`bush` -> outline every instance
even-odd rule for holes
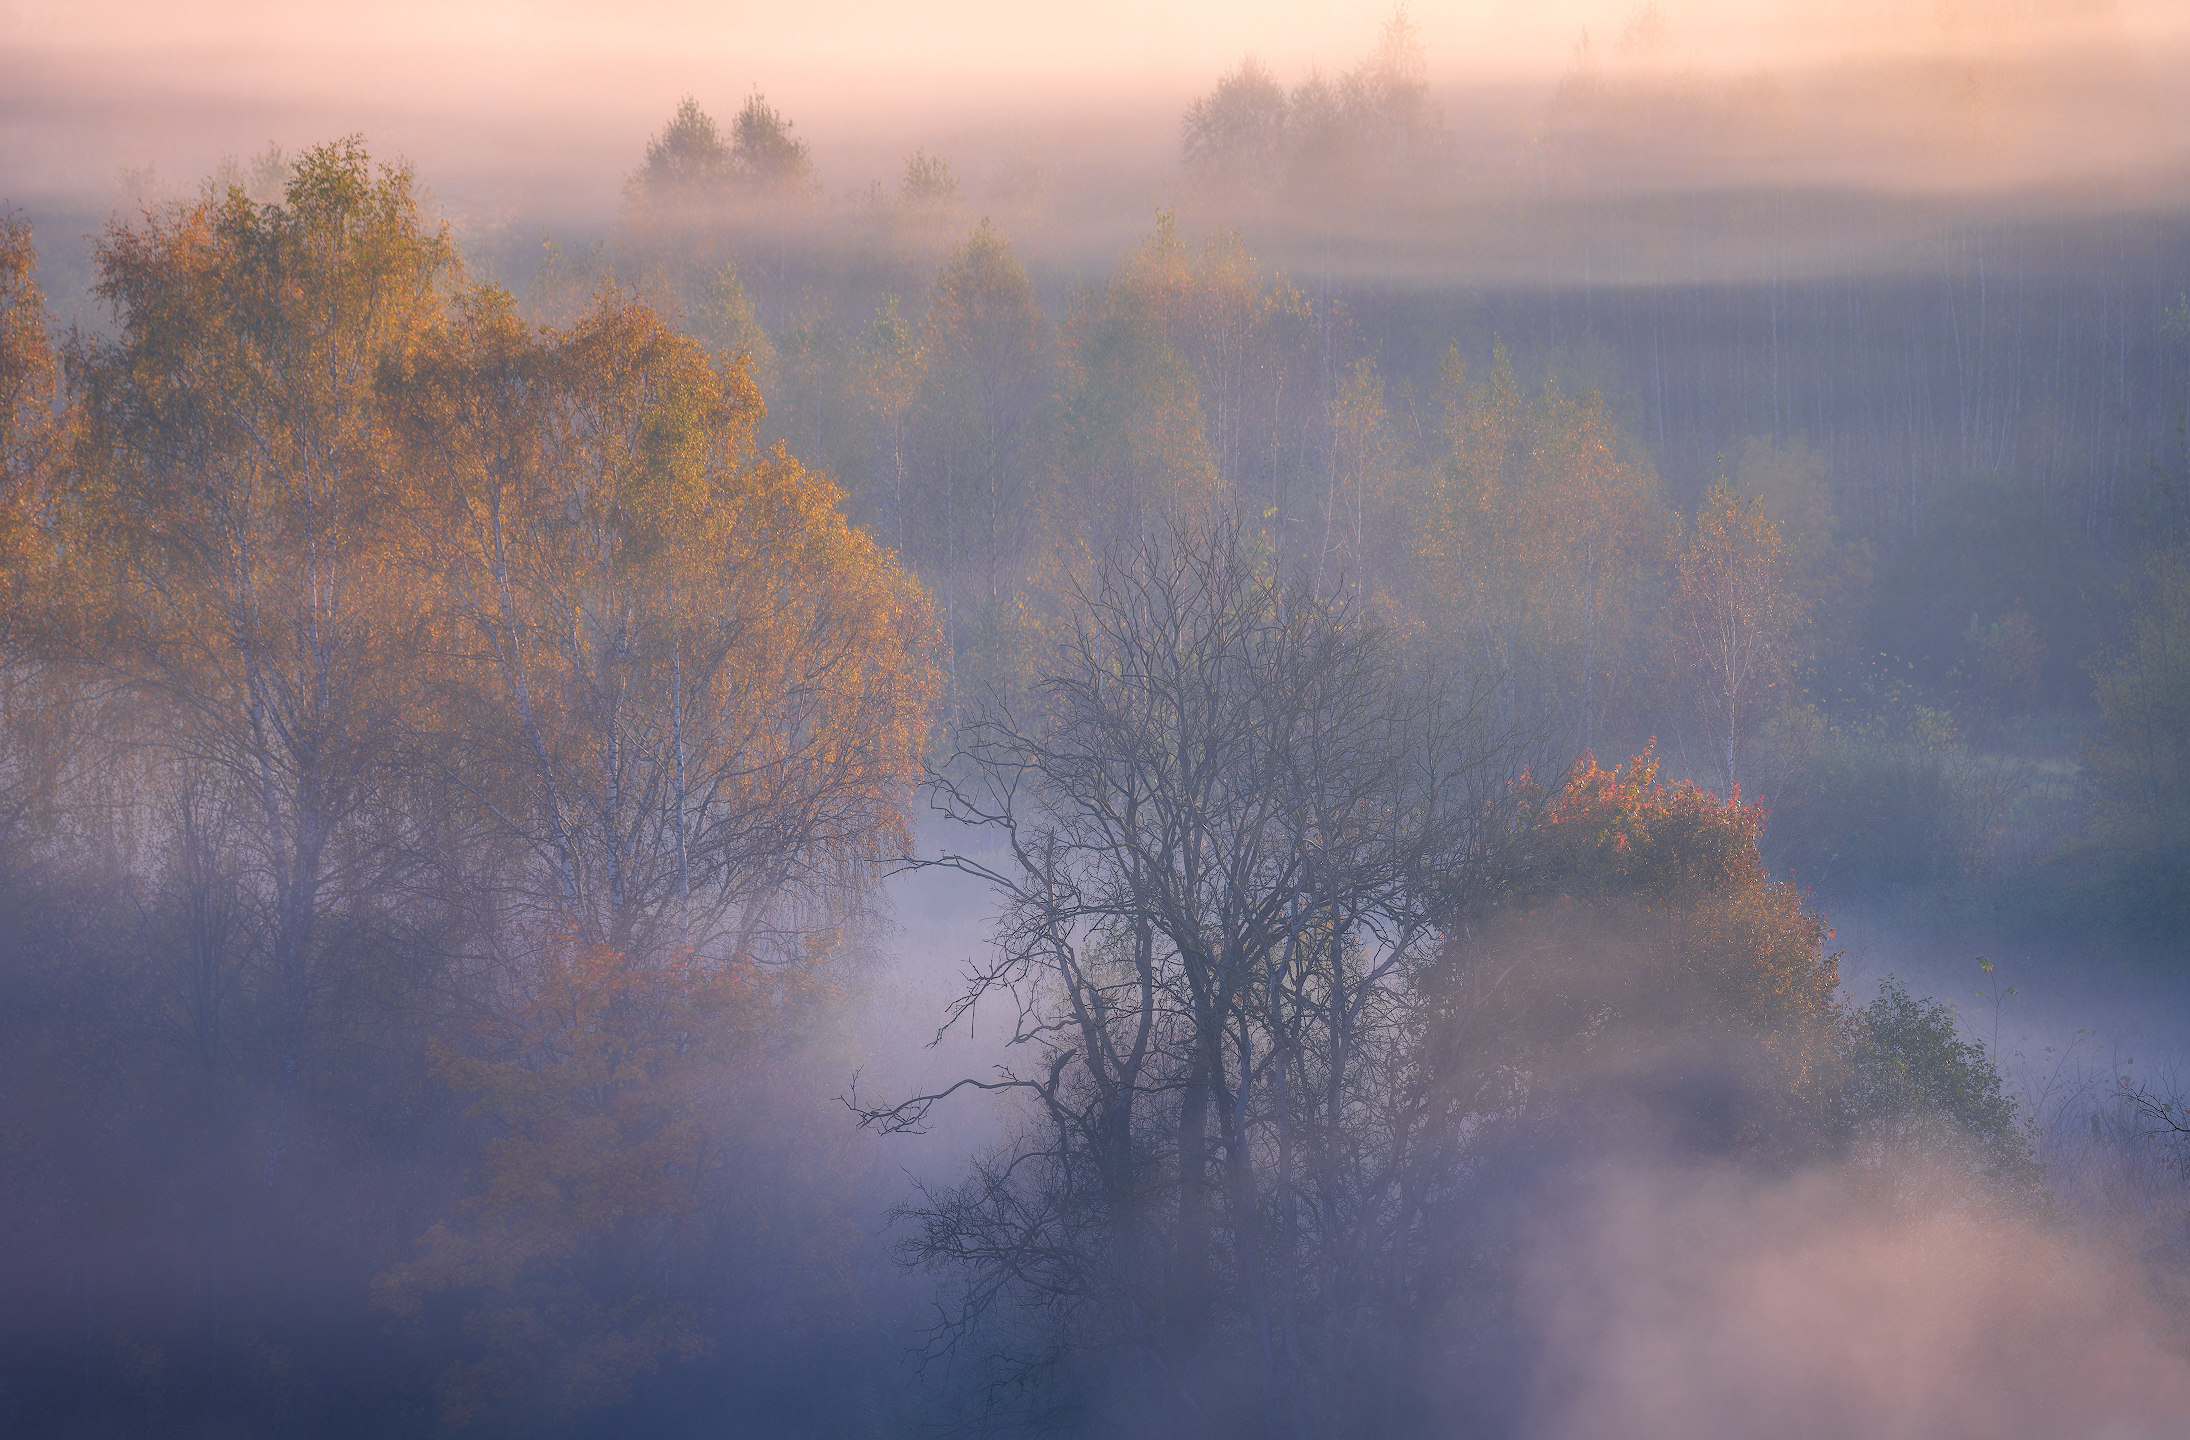
[[[2043,1213],[2047,1202],[2033,1141],[1983,1044],[1959,1035],[1951,1008],[1938,1000],[1912,997],[1898,981],[1888,977],[1872,1003],[1851,1015],[1846,1032],[1844,1103],[1849,1136],[1858,1159],[1897,1182],[1918,1167],[1930,1177],[1927,1198],[1936,1199],[1941,1180],[1967,1200],[2020,1213]]]

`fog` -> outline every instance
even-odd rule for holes
[[[2190,93],[2190,12],[2159,0],[1014,6],[0,3],[0,1228],[0,1433],[32,1435],[1483,1437],[2173,1435],[2190,1409]]]
[[[1813,1177],[1772,1185],[1712,1172],[1616,1172],[1600,1177],[1572,1206],[1543,1221],[1526,1290],[1550,1353],[1533,1400],[1532,1432],[1548,1437],[1713,1435],[2156,1436],[2173,1433],[2190,1398],[2180,1357],[2153,1343],[2154,1315],[2138,1301],[2136,1279],[2086,1258],[2054,1259],[2039,1230],[1977,1238],[1953,1223],[1883,1224]]]
[[[0,194],[82,226],[104,216],[125,171],[187,189],[227,157],[359,131],[412,162],[462,226],[604,231],[641,145],[680,94],[726,114],[754,88],[795,119],[832,198],[890,184],[912,148],[951,156],[979,207],[1018,189],[1018,172],[1038,167],[1057,248],[1111,253],[1156,206],[1178,203],[1178,116],[1212,79],[1251,54],[1286,87],[1353,68],[1386,16],[1379,6],[1121,6],[1029,12],[1022,7],[967,5],[916,15],[896,6],[844,4],[811,14],[754,6],[467,5],[463,6],[45,5],[19,0],[0,21],[0,131],[7,139]],[[1459,282],[1548,278],[1529,263],[1581,213],[1622,235],[1619,261],[1561,257],[1548,279],[1620,284],[1695,278],[1678,219],[1621,201],[1745,189],[1845,197],[1855,211],[1844,224],[1774,241],[1769,257],[1706,259],[1711,274],[1902,262],[1935,231],[1946,199],[1986,215],[2083,214],[2179,203],[2190,120],[2177,75],[2190,26],[2166,4],[1998,3],[1948,5],[1481,5],[1414,14],[1430,98],[1455,138],[1433,192],[1375,222],[1380,244],[1400,225],[1409,273]]]

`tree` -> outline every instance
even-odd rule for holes
[[[284,998],[282,1073],[294,1083],[313,1009],[329,908],[388,902],[387,874],[407,863],[392,811],[372,803],[394,773],[419,619],[400,579],[403,537],[394,522],[392,441],[373,388],[379,367],[418,346],[440,318],[440,291],[457,266],[453,241],[421,216],[407,170],[378,168],[355,140],[311,150],[296,165],[281,205],[256,206],[237,188],[109,229],[98,250],[98,293],[116,308],[120,333],[80,352],[91,456],[69,504],[80,556],[103,568],[95,660],[144,697],[159,747],[223,779],[248,815],[253,923]]]
[[[1196,378],[1171,338],[1182,330],[1192,280],[1172,216],[1162,214],[1154,234],[1135,251],[1109,286],[1089,297],[1071,321],[1070,347],[1074,368],[1063,426],[1066,476],[1053,503],[1052,536],[1067,553],[1080,558],[1116,552],[1174,522],[1205,523],[1218,512],[1219,478],[1200,408]]]
[[[1967,1203],[1973,1198],[1982,1209],[2043,1217],[2050,1207],[2043,1168],[2033,1154],[2032,1131],[2021,1122],[2016,1101],[1982,1042],[1962,1038],[1952,1008],[1937,1000],[1912,997],[1902,983],[1888,977],[1871,1003],[1847,1018],[1847,1076],[1842,1102],[1852,1150],[1882,1180],[1904,1187],[1914,1178],[1922,1188],[1894,1195],[1902,1213],[1917,1212],[1926,1202]],[[1939,1195],[1942,1180],[1960,1193]]]
[[[523,857],[513,881],[538,934],[572,927],[580,940],[649,960],[687,944],[742,962],[779,927],[796,934],[789,910],[857,884],[880,855],[901,844],[900,799],[922,748],[935,679],[928,608],[910,579],[836,511],[837,490],[783,453],[750,453],[759,400],[741,368],[718,365],[647,310],[607,298],[569,333],[541,335],[517,322],[506,294],[486,290],[468,296],[457,325],[390,382],[405,411],[413,492],[409,537],[437,597],[455,681],[442,740],[442,774]]]
[[[712,118],[700,109],[694,97],[686,95],[660,134],[647,142],[643,167],[629,181],[628,190],[654,202],[711,197],[722,193],[736,178],[737,160],[732,146],[724,140]]]
[[[1699,713],[1730,789],[1737,793],[1745,745],[1754,728],[1787,692],[1781,689],[1799,672],[1802,658],[1798,647],[1807,608],[1790,584],[1788,551],[1776,525],[1754,499],[1740,499],[1723,481],[1713,486],[1700,507],[1679,560],[1670,608],[1673,640],[1684,677],[1694,686]]]
[[[965,1286],[937,1338],[962,1344],[986,1334],[1007,1348],[1007,1375],[1053,1402],[1075,1356],[1115,1355],[1130,1414],[1159,1430],[1246,1405],[1269,1427],[1326,1428],[1344,1414],[1363,1293],[1354,1271],[1376,1245],[1391,1173],[1358,1128],[1389,1049],[1403,980],[1432,944],[1429,879],[1461,863],[1495,757],[1464,705],[1409,672],[1397,640],[1352,601],[1268,577],[1236,521],[1130,537],[1077,596],[1074,627],[1039,686],[1040,714],[989,713],[963,727],[960,755],[934,782],[945,813],[998,833],[1001,862],[950,853],[928,862],[987,879],[1004,902],[994,950],[951,1011],[954,1022],[985,1001],[1017,1017],[1012,1063],[967,1085],[1026,1098],[1026,1129],[964,1186],[919,1204],[908,1257],[957,1272]],[[869,1124],[917,1128],[949,1090],[865,1110]]]
[[[1837,960],[1823,948],[1831,933],[1792,884],[1772,881],[1757,852],[1766,812],[1685,781],[1667,785],[1648,750],[1623,767],[1603,768],[1586,755],[1548,796],[1530,784],[1483,877],[1450,891],[1447,951],[1425,979],[1432,1012],[1425,1031],[1430,1082],[1424,1094],[1451,1114],[1552,1113],[1584,1084],[1631,1085],[1619,1059],[1625,1046],[1702,1068],[1729,1065],[1728,1047],[1754,1049],[1766,1073],[1741,1077],[1763,1105],[1799,1098],[1809,1112],[1744,1129],[1739,1119],[1714,1143],[1728,1145],[1819,1143],[1832,1081],[1830,1058],[1838,1037]]]
[[[55,569],[49,524],[65,421],[56,415],[61,375],[49,337],[43,294],[35,279],[36,258],[29,222],[0,214],[0,601],[6,613],[0,620],[0,848],[16,840],[34,809],[45,809],[67,767],[66,706],[51,667],[38,661],[50,657],[49,637],[38,632],[62,596]]]
[[[1222,78],[1211,93],[1193,101],[1183,118],[1181,134],[1184,166],[1206,191],[1222,199],[1260,199],[1283,190],[1296,202],[1312,206],[1328,230],[1381,202],[1387,208],[1440,152],[1443,138],[1439,119],[1430,103],[1423,43],[1418,28],[1401,7],[1386,18],[1373,53],[1334,81],[1315,75],[1288,94],[1264,65],[1250,56]]]
[[[733,122],[732,162],[742,183],[755,194],[778,198],[794,198],[808,192],[815,184],[809,146],[792,135],[792,123],[773,108],[757,90],[749,96]]]
[[[769,311],[778,330],[790,326],[797,292],[791,284],[792,234],[810,220],[808,205],[819,195],[808,145],[792,136],[792,124],[755,91],[736,114],[726,135],[689,95],[647,149],[644,164],[627,180],[614,248],[622,271],[656,277],[685,298],[687,308],[700,315],[723,302],[718,290],[727,266],[742,272],[746,285],[765,289],[772,270],[774,295]]]
[[[12,575],[20,566],[16,548],[25,542],[20,528],[37,508],[54,438],[54,403],[57,396],[59,369],[49,340],[43,295],[35,279],[36,258],[30,224],[13,216],[0,216],[0,504],[4,504],[8,548],[3,561]]]
[[[917,404],[908,417],[905,439],[910,454],[903,551],[940,593],[950,665],[951,707],[954,718],[962,695],[1011,671],[1025,563],[1033,546],[1053,375],[1053,337],[1027,272],[1004,237],[985,221],[956,247],[935,277],[932,303],[920,327],[915,372],[897,372],[900,382],[918,376]]]
[[[933,207],[946,205],[959,198],[959,182],[948,161],[940,156],[931,156],[923,149],[907,158],[899,187],[899,195],[908,205]]]
[[[1250,55],[1220,80],[1210,95],[1194,100],[1182,121],[1182,148],[1186,166],[1209,185],[1253,194],[1279,179],[1286,155],[1287,96],[1282,86],[1261,62]]]
[[[1456,348],[1444,364],[1446,458],[1417,523],[1422,565],[1419,602],[1427,614],[1450,620],[1458,661],[1502,686],[1515,719],[1549,731],[1562,758],[1592,745],[1603,734],[1639,667],[1641,623],[1666,524],[1654,474],[1620,434],[1601,395],[1570,396],[1553,383],[1531,400],[1501,346],[1486,384],[1467,388]]]
[[[627,196],[650,204],[692,205],[723,201],[741,193],[757,197],[786,198],[803,194],[812,186],[812,164],[808,146],[792,136],[790,123],[757,92],[749,96],[733,121],[728,138],[690,95],[684,97],[660,134],[647,142],[644,163],[627,184]]]

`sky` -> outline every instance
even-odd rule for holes
[[[926,5],[840,0],[794,6],[666,0],[487,0],[450,4],[145,3],[141,0],[0,0],[0,191],[22,201],[102,190],[124,166],[202,175],[226,155],[362,129],[452,184],[562,182],[580,204],[609,201],[647,136],[685,92],[725,115],[754,87],[796,119],[833,185],[856,187],[885,151],[995,127],[1104,127],[1127,153],[1161,155],[1173,148],[1181,106],[1249,52],[1288,81],[1345,70],[1368,48],[1391,8],[1387,3],[1159,3],[1155,0],[1039,5],[970,0]],[[2190,106],[2163,83],[2190,32],[2190,6],[2146,0],[1953,0],[1782,4],[1684,0],[1655,5],[1480,0],[1411,6],[1436,82],[1457,96],[1550,87],[1585,64],[1653,63],[1667,76],[1696,83],[1801,85],[1803,77],[1877,65],[1988,66],[1997,74],[2076,62],[2103,70],[2109,83],[2085,105],[2151,92],[2161,151],[2190,152]]]
[[[461,224],[601,233],[648,138],[687,93],[724,120],[756,89],[794,121],[834,196],[889,184],[915,147],[951,158],[977,204],[1029,165],[1121,226],[1142,225],[1176,175],[1182,110],[1249,53],[1288,83],[1344,73],[1373,47],[1391,4],[1128,0],[1043,5],[825,0],[796,6],[687,0],[486,0],[328,5],[239,0],[0,0],[0,206],[24,210],[45,234],[87,231],[115,207],[191,190],[225,160],[362,132],[376,154],[410,159],[429,193]],[[1557,187],[1540,161],[1550,140],[1581,138],[1566,179],[1603,193],[1769,185],[1908,194],[1981,191],[2040,196],[2031,205],[2190,206],[2190,5],[2177,0],[1645,0],[1473,0],[1410,5],[1434,88],[1475,186]]]

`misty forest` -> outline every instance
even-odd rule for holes
[[[1168,158],[1125,205],[1068,157],[969,160],[908,140],[883,178],[824,184],[818,144],[760,88],[654,97],[611,214],[555,228],[484,216],[367,132],[274,145],[171,184],[139,176],[89,221],[0,206],[0,1428],[20,1436],[1489,1437],[2168,1436],[2190,1410],[2190,756],[2190,218],[2179,192],[1733,178],[1692,157],[1804,125],[1794,100],[1650,77],[1661,14],[1577,52],[1509,145],[1433,84],[1421,29],[1400,11],[1326,71],[1239,62],[1167,118]]]

